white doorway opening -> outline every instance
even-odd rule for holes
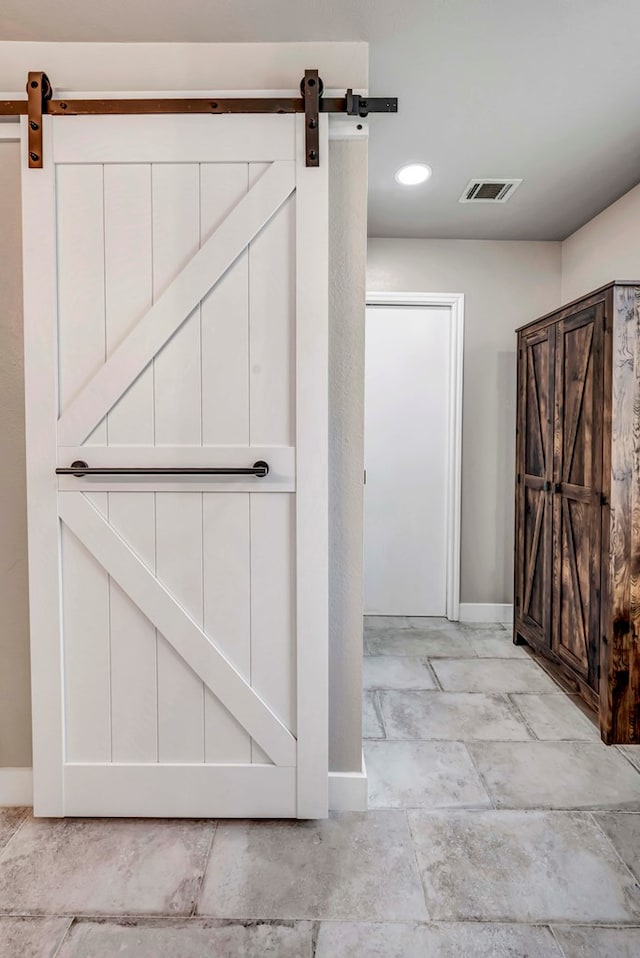
[[[452,621],[459,618],[462,409],[464,294],[371,292],[367,294],[365,380],[365,615],[445,616]]]

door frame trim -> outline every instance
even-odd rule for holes
[[[451,322],[449,344],[449,397],[448,434],[446,523],[447,533],[446,580],[446,615],[449,620],[458,621],[460,617],[460,577],[461,521],[462,451],[463,365],[464,337],[464,293],[452,293],[368,291],[366,295],[366,306],[404,306],[449,307],[451,312]]]

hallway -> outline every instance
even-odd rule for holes
[[[95,820],[33,820],[25,810],[0,810],[0,955],[5,958],[102,958],[121,953],[143,958],[196,958],[218,956],[297,958],[460,958],[636,958],[640,945],[640,749],[604,748],[593,725],[501,626],[452,625],[445,620],[368,619],[365,629],[365,749],[370,785],[370,812],[335,814],[326,822]]]

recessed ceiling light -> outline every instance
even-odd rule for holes
[[[431,175],[432,171],[430,167],[423,163],[415,163],[402,166],[395,174],[395,179],[399,184],[411,186],[418,185],[428,180]]]

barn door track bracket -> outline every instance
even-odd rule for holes
[[[306,167],[319,167],[319,122],[320,100],[323,90],[322,82],[319,77],[318,70],[306,70],[301,85],[301,93],[304,101],[305,111],[305,137]]]
[[[43,168],[43,148],[42,117],[46,110],[47,102],[52,98],[52,90],[47,75],[43,72],[29,72],[27,83],[28,146],[28,166],[32,169]]]
[[[282,114],[301,113],[305,115],[305,133],[306,167],[320,166],[319,135],[319,115],[323,113],[339,113],[362,118],[372,113],[398,113],[398,100],[394,97],[365,97],[348,89],[342,97],[323,97],[324,85],[316,70],[306,70],[300,85],[300,97],[267,97],[210,99],[203,98],[67,99],[54,99],[52,87],[46,74],[42,71],[28,73],[26,100],[0,100],[0,116],[28,116],[28,165],[31,170],[43,167],[42,117],[49,114],[53,116],[151,114]]]

